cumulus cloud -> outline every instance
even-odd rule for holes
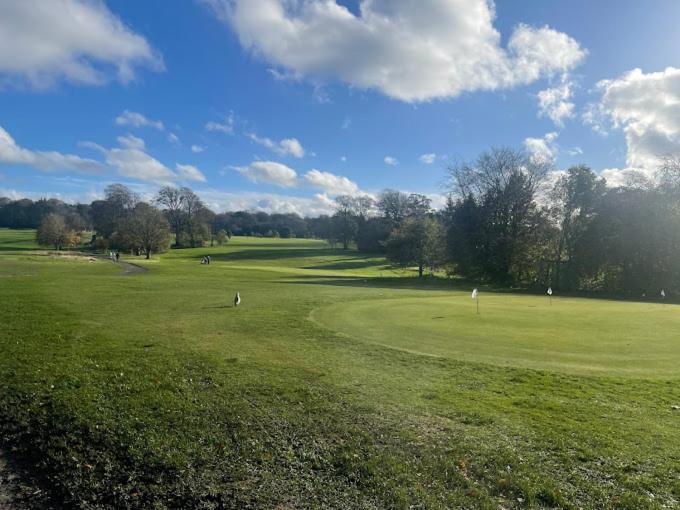
[[[621,129],[625,135],[627,150],[625,169],[606,169],[608,182],[619,182],[623,179],[637,178],[643,175],[651,180],[665,156],[680,155],[680,69],[670,67],[660,72],[644,73],[639,69],[635,69],[615,79],[601,81],[596,86],[601,95],[599,102],[590,105],[586,112],[585,121],[604,131],[606,127],[602,127],[602,119],[608,121],[613,129]],[[620,178],[615,176],[617,172],[621,174]]]
[[[143,127],[151,127],[160,130],[164,130],[164,124],[160,121],[151,120],[140,113],[126,110],[115,119],[115,123],[120,126]]]
[[[164,185],[173,183],[177,180],[177,176],[163,164],[148,154],[142,148],[126,147],[108,149],[106,156],[106,163],[118,171],[119,174],[125,177]]]
[[[307,183],[322,190],[326,193],[333,195],[353,195],[359,193],[359,188],[357,184],[346,177],[333,174],[333,173],[313,169],[305,174],[304,178]]]
[[[550,118],[558,127],[563,127],[565,119],[574,118],[574,104],[571,100],[572,96],[572,89],[573,84],[568,80],[564,80],[559,86],[539,91],[537,95],[539,106],[539,115]]]
[[[64,154],[54,151],[35,151],[20,147],[8,132],[4,128],[0,127],[0,163],[11,165],[23,165],[44,171],[74,171],[86,173],[98,172],[104,167],[100,162],[69,154]]]
[[[144,37],[134,32],[109,10],[104,2],[81,0],[22,0],[0,2],[0,83],[19,83],[38,88],[48,87],[59,81],[93,85],[106,83],[114,74],[121,82],[128,82],[135,78],[135,69],[142,66],[157,70],[163,70],[162,58],[149,44]]]
[[[191,181],[205,182],[206,178],[204,174],[196,167],[192,165],[185,164],[181,164],[177,163],[176,166],[177,174],[180,180]]]
[[[270,161],[256,161],[247,166],[237,167],[232,167],[237,171],[253,182],[256,183],[267,183],[282,187],[294,187],[297,182],[297,173],[291,168],[281,163]]]
[[[129,134],[117,138],[119,146],[110,149],[89,141],[79,142],[80,146],[100,152],[104,157],[106,164],[118,172],[121,176],[145,182],[163,185],[171,184],[181,181],[194,181],[205,182],[207,178],[194,166],[190,165],[176,164],[176,172],[174,172],[165,165],[147,153],[144,140],[133,135]]]
[[[505,48],[501,46],[501,35],[493,26],[495,14],[492,2],[485,0],[456,0],[432,2],[414,2],[410,0],[361,0],[357,15],[335,0],[319,2],[292,2],[285,0],[206,0],[216,14],[235,31],[242,47],[297,77],[307,77],[314,81],[338,79],[358,88],[377,90],[390,97],[409,102],[454,97],[467,91],[507,88],[532,82],[540,78],[569,71],[581,62],[587,52],[573,38],[547,27],[536,28],[521,24],[514,29]]]
[[[398,160],[395,158],[391,156],[385,156],[384,159],[384,163],[391,166],[395,166],[399,164]]]
[[[436,158],[436,154],[434,153],[426,153],[428,154],[423,154],[419,157],[419,161],[424,164],[432,164],[435,162]]]
[[[283,139],[277,142],[266,137],[262,138],[253,133],[252,133],[247,136],[256,143],[265,147],[282,156],[292,155],[297,158],[302,158],[305,154],[305,150],[299,141],[295,138],[289,138]]]
[[[524,140],[524,146],[534,160],[543,163],[549,163],[554,162],[559,150],[556,143],[558,135],[556,132],[551,132],[546,134],[541,138],[535,138],[529,137]]]
[[[167,140],[173,144],[178,145],[181,143],[179,138],[176,134],[172,133],[169,133],[167,138],[169,139]]]
[[[195,153],[200,153],[205,151],[205,148],[202,146],[196,145],[192,145],[191,147],[191,151]]]

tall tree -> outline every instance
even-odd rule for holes
[[[423,276],[424,268],[429,267],[432,271],[445,260],[445,232],[440,222],[430,216],[413,216],[405,219],[390,235],[386,243],[386,255],[393,262],[404,267],[416,265],[418,269],[419,277]]]
[[[42,221],[36,232],[36,237],[38,244],[45,246],[53,246],[55,250],[60,250],[69,244],[69,240],[72,239],[71,235],[73,231],[69,229],[63,216],[55,213],[49,213]]]
[[[534,233],[533,227],[537,213],[534,199],[538,185],[551,167],[549,163],[532,157],[525,152],[506,148],[494,148],[483,153],[472,163],[459,163],[449,167],[449,192],[458,198],[458,206],[465,219],[453,217],[451,221],[458,224],[457,235],[468,237],[459,239],[468,263],[472,258],[480,276],[501,283],[512,283],[518,279],[518,274],[513,269],[524,265],[521,259],[527,255]]]
[[[163,207],[167,218],[175,237],[175,246],[180,246],[180,238],[185,220],[184,205],[184,194],[180,189],[170,186],[163,186],[158,192],[154,200],[158,204]]]
[[[146,260],[150,258],[151,253],[158,252],[166,248],[169,242],[170,234],[170,227],[168,221],[160,211],[152,206],[143,202],[139,202],[135,207],[125,224],[124,231],[125,237],[131,246],[141,250],[145,255]]]

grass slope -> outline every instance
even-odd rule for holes
[[[58,500],[81,507],[304,508],[493,508],[540,507],[587,508],[672,508],[680,498],[680,450],[678,373],[663,358],[678,359],[673,341],[652,342],[652,332],[675,325],[676,308],[592,300],[555,300],[551,316],[567,325],[561,353],[544,352],[554,333],[553,320],[535,320],[532,297],[483,293],[482,316],[474,316],[468,295],[439,284],[422,284],[389,269],[382,259],[329,249],[319,241],[234,238],[226,247],[175,251],[147,262],[135,260],[150,271],[126,276],[120,266],[107,261],[47,257],[21,250],[27,238],[12,240],[14,232],[0,231],[0,240],[16,248],[0,253],[0,431],[6,442],[38,462]],[[615,330],[636,344],[617,360]],[[453,317],[458,327],[433,326],[439,315]],[[608,318],[598,325],[582,316],[584,309]],[[625,368],[639,353],[642,359],[639,371]],[[231,307],[234,292],[242,292],[243,307]],[[649,329],[628,326],[649,316]],[[212,254],[213,265],[198,264],[203,254]],[[587,368],[574,368],[569,353]]]

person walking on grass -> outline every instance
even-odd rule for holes
[[[116,262],[118,262],[120,257],[120,253],[117,251],[116,250],[115,257]]]

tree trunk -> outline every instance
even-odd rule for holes
[[[419,278],[422,278],[423,274],[423,271],[424,267],[422,261],[419,265]]]
[[[150,259],[150,255],[151,251],[147,249],[148,250],[145,250],[146,257],[145,255],[145,257],[147,260]]]

